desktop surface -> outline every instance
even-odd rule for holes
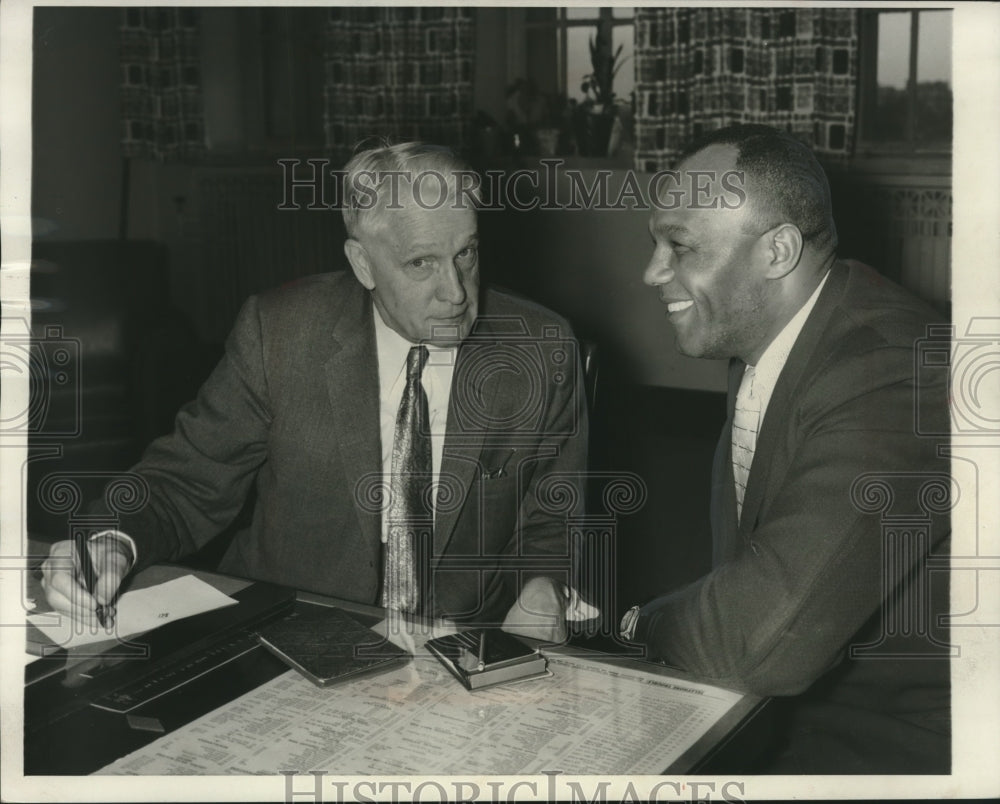
[[[40,659],[27,666],[25,700],[25,774],[79,775],[97,772],[134,752],[154,752],[160,742],[171,740],[170,750],[187,744],[188,725],[197,720],[209,729],[213,713],[221,713],[237,699],[244,708],[255,704],[265,708],[277,689],[285,700],[294,692],[305,700],[327,691],[302,689],[293,670],[256,643],[255,632],[261,623],[288,613],[292,606],[302,610],[334,605],[347,611],[360,622],[372,626],[383,620],[380,609],[299,592],[296,598],[290,590],[209,573],[195,573],[240,601],[238,606],[198,615],[131,640],[148,648],[146,659],[127,654],[120,646],[99,656],[64,655]],[[721,716],[703,714],[710,722],[695,724],[705,732],[679,755],[665,753],[662,767],[654,756],[648,772],[710,772],[742,766],[760,743],[767,724],[762,700],[719,690]],[[630,717],[669,725],[668,713],[642,710],[632,697],[637,678],[683,689],[685,683],[698,684],[677,671],[629,657],[610,656],[608,651],[622,648],[613,641],[588,640],[588,647],[602,646],[602,654],[576,644],[545,650],[561,678],[605,676],[623,687],[612,695],[624,707],[637,707]],[[446,675],[444,682],[434,678],[416,696],[438,695],[434,706],[407,705],[399,709],[420,728],[439,728],[424,721],[441,717],[465,718],[465,711],[482,712],[482,693],[468,693]],[[546,706],[554,687],[531,689],[545,680],[501,688],[491,711],[505,714],[495,722],[521,735],[527,727],[518,711],[535,712]],[[381,696],[398,694],[413,679],[412,669],[404,682],[390,676],[366,682],[367,686],[330,693],[357,699],[367,695],[375,706]],[[143,573],[138,582],[150,584],[191,571],[177,567],[155,567]],[[535,722],[550,730],[581,728],[564,711]],[[610,740],[621,715],[605,723],[594,721],[593,714],[587,727],[596,732],[589,738],[600,740],[604,730]],[[235,756],[212,772],[238,772],[245,759]],[[434,674],[435,663],[423,657],[419,675]],[[391,772],[361,765],[354,772]],[[340,717],[338,704],[331,702],[330,717]],[[566,707],[581,707],[581,702],[567,699]],[[119,761],[114,772],[131,772]]]

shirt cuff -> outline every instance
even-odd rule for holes
[[[110,537],[122,543],[130,551],[129,571],[134,567],[138,556],[137,549],[134,541],[129,535],[117,530],[105,530],[95,534],[90,537],[90,542],[105,537]]]
[[[623,616],[620,623],[619,634],[622,639],[629,641],[635,641],[635,633],[639,618],[640,606],[632,606]]]

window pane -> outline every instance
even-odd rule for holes
[[[903,142],[907,140],[908,99],[907,94],[911,16],[908,11],[900,13],[887,12],[878,14],[878,57],[876,73],[877,86],[872,119],[866,127],[867,138],[877,142]]]
[[[632,19],[634,15],[634,8],[630,7],[616,6],[613,9],[613,17],[617,19]]]
[[[584,8],[578,7],[569,7],[565,8],[567,20],[596,20],[599,16],[600,7],[588,7]]]
[[[624,47],[618,61],[621,66],[616,74],[614,82],[614,91],[618,99],[627,100],[635,85],[634,38],[634,27],[627,25],[622,26],[615,26],[613,30],[613,53],[621,43]]]
[[[923,144],[950,141],[952,135],[951,44],[951,11],[929,11],[919,13],[916,102],[916,139]]]
[[[909,51],[911,16],[909,12],[900,13],[881,13],[878,18],[878,58],[877,81],[880,88],[885,87],[904,89],[907,83],[909,68]]]
[[[917,76],[918,82],[928,82],[941,81],[951,86],[952,30],[951,25],[952,11],[928,11],[919,13]]]
[[[581,100],[585,97],[580,88],[583,77],[592,73],[589,45],[589,40],[596,34],[596,29],[589,27],[572,27],[567,30],[567,96]],[[623,45],[622,53],[616,63],[621,65],[614,78],[613,91],[618,100],[627,100],[635,85],[634,44],[634,27],[627,25],[613,27],[612,38],[612,52],[616,51],[619,45]]]
[[[585,75],[589,75],[592,71],[589,47],[589,39],[595,35],[595,29],[588,27],[572,27],[567,29],[567,97],[583,100],[584,95],[581,91],[581,83]]]

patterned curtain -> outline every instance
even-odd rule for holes
[[[334,156],[347,159],[360,141],[373,136],[388,136],[395,142],[416,139],[462,149],[469,140],[473,107],[472,88],[474,48],[474,19],[472,9],[452,7],[345,7],[329,9],[325,53],[325,143]]]
[[[120,31],[121,49],[121,77],[122,143],[125,156],[174,161],[200,156],[205,151],[204,120],[201,84],[199,11],[192,8],[131,7],[122,10]]]
[[[858,41],[856,9],[811,8],[699,8],[636,8],[637,169],[653,171],[668,168],[680,150],[701,134],[737,122],[763,123],[794,132],[823,157],[846,157],[851,152],[854,129]]]

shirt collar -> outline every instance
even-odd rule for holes
[[[768,346],[754,368],[757,381],[767,383],[769,387],[773,387],[809,315],[814,307],[829,276],[829,270],[809,298]]]
[[[372,304],[377,354],[378,358],[380,388],[390,388],[404,371],[409,350],[415,345],[386,324],[373,300]],[[425,367],[453,366],[455,347],[442,347],[426,344],[430,354]]]

